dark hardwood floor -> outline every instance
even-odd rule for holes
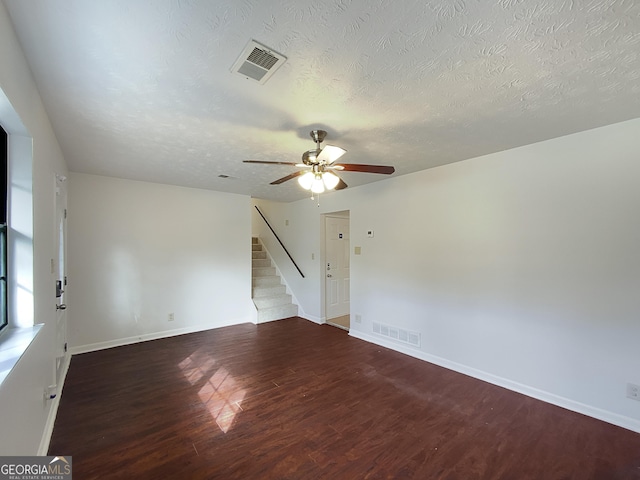
[[[640,479],[640,435],[353,338],[340,329],[295,318],[259,325],[246,324],[74,356],[70,365],[48,454],[73,456],[74,479],[389,479]]]

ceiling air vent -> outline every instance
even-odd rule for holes
[[[262,84],[264,84],[286,60],[286,57],[259,43],[251,39],[232,67],[231,71],[236,72],[245,77],[256,81]]]

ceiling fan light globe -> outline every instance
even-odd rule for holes
[[[313,193],[317,193],[319,194],[324,192],[325,190],[325,186],[321,176],[317,175],[314,179],[311,186],[311,190]]]
[[[315,179],[314,173],[310,172],[306,172],[298,178],[298,182],[300,186],[306,190],[310,190]]]
[[[327,190],[332,190],[338,185],[340,178],[334,174],[330,172],[324,172],[322,175],[322,179],[325,186]]]

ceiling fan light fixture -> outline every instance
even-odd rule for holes
[[[333,190],[338,184],[340,180],[339,177],[334,174],[330,172],[324,172],[322,175],[322,179],[325,186],[327,190]]]
[[[315,179],[315,175],[310,171],[309,171],[298,177],[298,182],[300,186],[306,190],[310,190]]]
[[[311,186],[311,191],[314,193],[319,194],[324,192],[325,191],[325,187],[322,176],[321,174],[316,174]]]

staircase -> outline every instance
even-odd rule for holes
[[[252,237],[252,298],[257,310],[257,322],[259,323],[286,318],[298,315],[298,307],[292,303],[292,299],[291,295],[287,294],[285,285],[281,284],[281,280],[267,255],[267,253],[257,237]]]

